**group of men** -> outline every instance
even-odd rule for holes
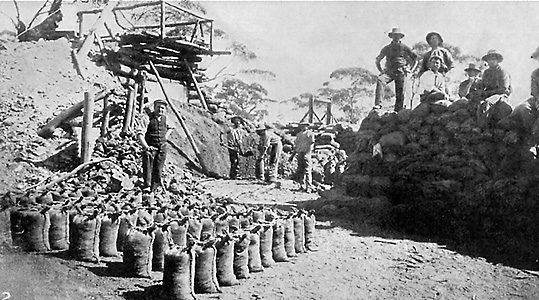
[[[255,178],[270,183],[276,183],[278,175],[278,168],[283,148],[282,140],[280,136],[275,133],[274,128],[270,125],[261,123],[255,130],[259,137],[258,150],[255,167]],[[307,192],[312,192],[315,190],[312,183],[312,154],[314,150],[315,136],[314,132],[309,129],[309,123],[303,122],[299,124],[300,131],[296,137],[294,148],[289,160],[292,161],[297,154],[298,165],[297,170],[297,174],[300,179],[300,190]],[[245,151],[243,138],[242,127],[245,123],[244,119],[238,115],[231,118],[232,127],[227,134],[227,145],[231,164],[229,178],[234,179],[238,178],[240,156],[250,156],[253,154],[250,150]]]
[[[445,76],[454,66],[454,62],[451,53],[443,47],[443,38],[438,32],[431,32],[426,35],[426,40],[431,49],[423,55],[421,65],[418,70],[418,56],[406,45],[400,40],[405,36],[398,28],[394,28],[387,34],[393,41],[381,50],[375,61],[376,66],[380,73],[377,83],[375,98],[375,108],[379,108],[384,94],[384,86],[391,82],[395,82],[395,89],[396,99],[394,109],[396,113],[404,108],[404,89],[406,78],[410,74],[420,81],[417,87],[421,102],[432,103],[441,100],[449,100],[449,91]],[[477,114],[479,120],[482,125],[491,126],[512,112],[506,100],[512,91],[510,74],[499,65],[503,60],[503,56],[495,50],[491,50],[481,58],[487,63],[488,67],[484,72],[471,62],[465,70],[469,78],[459,86],[459,96],[468,100],[472,111]],[[385,57],[385,67],[383,70],[380,63]]]
[[[157,191],[162,188],[162,176],[167,154],[167,141],[174,128],[167,119],[166,114],[168,104],[166,100],[158,99],[153,102],[153,111],[141,115],[137,120],[136,129],[136,136],[142,147],[143,190],[148,193]],[[259,137],[255,174],[257,179],[270,183],[276,182],[277,178],[279,161],[283,147],[281,137],[275,133],[272,126],[266,124],[262,124],[254,130]],[[300,123],[300,131],[296,138],[295,145],[290,162],[297,153],[298,167],[297,171],[301,180],[300,189],[307,192],[313,192],[314,188],[312,184],[312,153],[314,149],[315,135],[309,128],[309,123]],[[227,133],[227,141],[225,145],[228,149],[230,161],[229,179],[234,179],[238,178],[240,156],[251,156],[254,152],[245,149],[243,139],[245,135],[243,127],[245,120],[239,116],[234,116],[230,119],[232,126]]]

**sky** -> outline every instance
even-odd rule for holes
[[[457,1],[453,2],[437,1],[398,1],[394,2],[382,1],[200,1],[207,10],[207,16],[215,20],[214,26],[225,30],[231,38],[247,45],[258,57],[251,67],[273,71],[277,76],[277,80],[267,86],[271,97],[280,100],[288,99],[305,92],[314,92],[326,81],[333,70],[344,67],[362,67],[377,73],[374,60],[381,48],[390,42],[387,33],[394,27],[399,27],[406,34],[402,42],[410,46],[425,39],[426,34],[431,31],[439,32],[447,43],[460,47],[463,52],[481,57],[491,49],[496,50],[506,58],[502,64],[511,74],[514,91],[510,101],[515,104],[524,101],[529,94],[530,74],[539,64],[530,59],[530,55],[539,45],[539,2],[488,1]],[[0,2],[0,11],[13,16],[13,2],[4,0]],[[11,21],[4,15],[0,15],[0,28],[12,29]],[[75,20],[65,20],[60,29],[76,29]],[[42,1],[22,1],[21,6],[38,7]],[[208,66],[218,65],[218,56]],[[463,70],[451,70],[463,74]]]

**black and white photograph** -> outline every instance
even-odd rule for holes
[[[539,299],[539,1],[373,1],[0,0],[0,300],[196,300],[414,300],[427,299],[464,300]]]

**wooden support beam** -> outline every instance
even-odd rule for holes
[[[84,95],[84,107],[82,128],[81,147],[81,161],[84,163],[89,162],[91,157],[92,151],[90,144],[91,140],[90,136],[93,123],[94,103],[94,97],[93,93],[85,92]]]
[[[133,100],[131,106],[131,116],[129,122],[129,128],[132,129],[133,129],[134,120],[136,113],[137,104],[137,100],[139,93],[139,89],[140,83],[139,85],[139,80],[136,80],[134,86],[134,93]]]
[[[186,60],[184,60],[184,62],[188,70],[191,77],[191,79],[195,87],[198,94],[203,107],[207,112],[208,110],[208,106],[205,98],[199,86],[196,78],[194,74]]]
[[[330,125],[332,122],[333,117],[332,114],[332,104],[330,100],[328,104],[327,102],[326,113],[326,125]]]
[[[314,97],[311,95],[309,98],[309,117],[308,122],[312,124],[313,123],[314,107]]]
[[[103,105],[102,118],[100,135],[101,137],[105,137],[108,135],[109,131],[110,112],[110,108],[108,96],[103,97]]]
[[[202,156],[191,134],[184,121],[184,118],[176,108],[169,98],[164,87],[164,85],[158,72],[153,63],[149,61],[150,66],[155,74],[157,78],[159,84],[166,100],[170,107],[173,111],[177,118],[187,137],[197,157],[198,161],[201,166],[203,173],[207,174],[208,170],[205,164]]]
[[[136,93],[136,92],[133,87],[129,87],[128,96],[125,107],[125,112],[122,129],[121,133],[128,133],[130,130],[130,123],[132,118],[133,110],[133,106]]]
[[[119,6],[114,8],[113,11],[117,11],[130,10],[143,7],[154,6],[160,5],[160,3],[158,2],[145,2],[147,3],[142,3],[126,6]],[[77,12],[77,15],[90,14],[96,14],[100,13],[105,9],[92,9],[94,10],[89,10],[81,11]]]
[[[164,27],[170,27],[187,26],[191,25],[200,24],[211,22],[212,21],[184,21],[180,22],[164,24]],[[154,24],[150,25],[137,25],[133,26],[133,29],[156,29],[161,27],[163,25],[159,24]]]
[[[162,41],[165,37],[165,4],[164,0],[161,0],[160,3],[160,35]]]
[[[141,113],[142,113],[144,105],[145,92],[147,80],[148,80],[148,76],[146,71],[142,71],[141,74],[141,79],[140,86],[141,90],[140,95],[140,99],[138,105],[138,112]]]

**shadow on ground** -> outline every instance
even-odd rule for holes
[[[538,252],[526,245],[526,241],[512,241],[510,237],[497,237],[498,241],[493,238],[486,235],[478,237],[471,237],[465,232],[450,238],[431,235],[418,234],[418,232],[432,232],[429,227],[438,225],[435,219],[430,224],[421,224],[426,228],[414,228],[405,230],[404,227],[393,222],[392,210],[394,206],[390,203],[389,199],[381,197],[370,198],[352,197],[346,196],[342,190],[334,190],[321,192],[321,197],[314,200],[296,201],[292,203],[308,210],[315,210],[318,221],[330,221],[329,225],[317,225],[318,230],[328,230],[334,227],[340,227],[353,231],[352,236],[363,237],[374,236],[386,239],[407,239],[419,242],[437,243],[444,246],[448,249],[463,255],[474,257],[481,257],[494,264],[502,264],[520,269],[533,270],[539,270],[538,256],[532,254]],[[503,243],[497,242],[507,240],[511,242]]]

